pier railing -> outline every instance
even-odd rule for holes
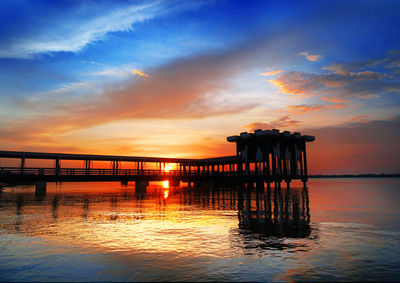
[[[260,172],[253,171],[249,172],[245,175],[238,171],[204,171],[192,170],[188,171],[178,170],[171,170],[167,171],[152,169],[145,169],[141,170],[133,169],[99,169],[93,168],[89,169],[81,168],[26,168],[22,169],[18,167],[0,167],[0,176],[7,177],[57,177],[61,179],[64,177],[90,177],[94,179],[97,177],[149,177],[150,179],[159,178],[173,178],[178,179],[182,178],[211,177],[234,177],[251,178],[255,179],[259,178],[272,181],[282,180],[290,176],[284,174],[280,175],[265,175]],[[291,179],[301,179],[302,175],[291,175]]]
[[[208,176],[238,176],[238,171],[226,171],[222,172],[214,171],[199,172],[196,170],[187,171],[177,170],[171,170],[167,171],[152,169],[136,170],[138,169],[99,169],[93,168],[89,169],[81,168],[61,168],[57,169],[53,168],[26,168],[22,169],[18,167],[0,167],[0,174],[21,175],[29,176],[27,175],[40,176],[163,176],[170,177],[168,176],[185,177]]]

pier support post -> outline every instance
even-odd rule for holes
[[[148,184],[149,186],[149,181],[135,181],[135,192],[138,193],[146,193],[147,189]]]
[[[254,188],[254,182],[252,181],[248,181],[246,185],[248,191],[249,190],[253,190]]]
[[[85,160],[85,171],[86,175],[90,175],[91,165],[91,161],[92,160],[89,159]]]
[[[259,191],[263,191],[264,189],[264,180],[258,180],[256,183],[256,189]]]
[[[173,180],[169,180],[169,183],[171,187],[179,187],[180,185],[180,181],[179,180],[171,179]]]
[[[209,181],[205,181],[205,185],[206,187],[210,187],[214,188],[216,185],[216,184],[215,180],[207,180]]]
[[[305,187],[307,180],[308,182],[308,175],[307,164],[306,147],[305,142],[304,145],[303,158],[304,170],[304,174],[303,181]]]
[[[45,182],[37,182],[35,186],[35,198],[41,198],[45,196],[46,195],[46,191],[47,183]]]
[[[55,175],[58,176],[60,175],[60,170],[61,166],[60,163],[60,159],[58,158],[56,159],[55,160]]]
[[[24,173],[25,161],[25,157],[22,157],[20,163],[20,174],[22,175]]]

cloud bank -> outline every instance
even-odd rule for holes
[[[45,98],[26,99],[22,98],[16,100],[19,107],[23,107],[27,110],[41,109],[29,118],[13,121],[0,128],[0,132],[3,140],[30,138],[42,135],[59,134],[128,119],[194,119],[225,114],[239,113],[253,108],[256,105],[249,103],[243,103],[237,104],[226,101],[217,105],[213,103],[212,94],[228,88],[226,80],[243,72],[257,60],[262,49],[258,44],[257,40],[246,46],[237,46],[217,52],[204,54],[177,60],[165,65],[137,73],[122,84],[110,85],[104,89],[101,94],[67,99]],[[140,74],[149,74],[144,80]]]
[[[317,98],[328,104],[327,108],[339,108],[343,107],[345,102],[357,99],[375,98],[386,95],[398,95],[400,92],[400,86],[399,79],[397,74],[400,69],[400,59],[399,54],[393,53],[383,58],[361,62],[349,63],[336,63],[322,68],[328,74],[318,74],[293,71],[285,73],[279,74],[277,78],[268,80],[270,83],[277,87],[280,92],[284,94],[293,95],[309,98]],[[296,106],[289,106],[289,108],[301,110]],[[330,104],[337,104],[334,106],[328,106]],[[314,107],[317,110],[322,108]]]

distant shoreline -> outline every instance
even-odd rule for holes
[[[312,178],[385,178],[392,177],[397,178],[395,177],[400,177],[400,173],[398,174],[360,174],[354,175],[350,174],[336,175],[310,175],[307,177]]]

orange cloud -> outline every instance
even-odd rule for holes
[[[355,123],[359,123],[366,124],[370,122],[369,118],[371,117],[368,115],[358,115],[360,116],[355,116],[349,119],[348,123],[350,124]]]
[[[131,72],[132,75],[135,75],[146,78],[150,76],[149,75],[145,73],[140,70],[132,69]]]
[[[278,70],[274,71],[268,71],[261,74],[262,76],[266,76],[266,77],[275,75],[280,73],[284,71],[282,70]]]
[[[315,111],[320,110],[324,107],[321,105],[306,105],[302,104],[304,105],[287,106],[288,109],[297,114],[304,113],[312,111]]]
[[[337,103],[339,104],[330,105],[326,105],[325,108],[328,109],[340,109],[344,107],[346,105],[342,103]]]
[[[338,103],[340,104],[322,105],[318,104],[312,105],[304,105],[306,104],[300,105],[292,105],[294,106],[288,105],[287,107],[289,110],[290,111],[296,114],[302,114],[313,111],[317,111],[325,109],[340,109],[344,107],[346,105],[342,103]]]
[[[301,124],[303,122],[295,120],[294,120],[288,115],[286,115],[267,123],[259,122],[255,122],[244,126],[244,128],[248,130],[249,131],[253,131],[257,129],[268,129],[279,128],[279,129],[297,126]]]
[[[278,78],[279,79],[268,80],[268,82],[275,86],[279,89],[280,89],[281,92],[288,94],[292,94],[293,92],[289,90],[286,90],[286,86],[285,83]],[[294,93],[296,93],[295,90]]]
[[[315,90],[319,88],[315,81],[311,76],[303,76],[302,73],[295,72],[291,72],[287,74],[283,74],[279,75],[277,79],[268,80],[268,82],[272,84],[278,88],[282,93],[292,95],[305,95],[309,94],[313,90]]]
[[[350,119],[351,121],[355,121],[353,120],[357,121],[367,119],[371,116],[368,115],[358,115],[360,116],[355,116]]]
[[[322,58],[324,57],[321,55],[315,55],[317,54],[312,55],[307,52],[301,52],[298,54],[304,56],[310,61],[315,62]]]
[[[338,103],[342,103],[347,101],[349,100],[341,98],[333,97],[318,97],[318,98],[328,102]]]

